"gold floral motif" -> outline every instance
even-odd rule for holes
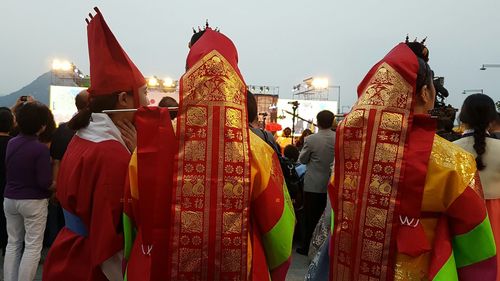
[[[181,232],[186,233],[197,233],[202,232],[202,220],[203,216],[202,212],[188,211],[185,211],[181,212]]]
[[[369,239],[364,239],[363,243],[362,252],[362,259],[371,262],[376,263],[380,263],[382,253],[383,245],[384,244],[375,241],[367,240]]]
[[[192,240],[193,245],[197,246],[200,245],[202,241],[200,236],[194,236],[193,235]]]
[[[197,164],[196,167],[196,171],[199,173],[203,173],[205,170],[205,168],[203,164]]]
[[[367,207],[366,216],[366,224],[367,226],[376,227],[382,229],[386,228],[385,227],[387,214],[387,210],[377,208],[373,207]]]
[[[227,162],[243,162],[244,158],[243,157],[243,143],[231,142],[226,142],[225,145],[225,149],[224,154],[226,163]]]
[[[392,67],[386,63],[382,63],[371,79],[359,100],[358,100],[357,105],[370,105],[401,108],[406,109],[410,109],[411,105],[411,94],[413,89],[409,83],[397,72]]]
[[[242,228],[241,226],[242,218],[242,214],[240,213],[228,212],[224,212],[223,217],[223,233],[228,234],[241,233]]]
[[[186,124],[190,126],[206,126],[207,124],[207,109],[203,107],[196,107],[192,106],[194,107],[190,107],[187,109],[187,113]]]
[[[359,128],[363,127],[364,117],[364,110],[356,110],[348,114],[346,124],[345,122],[345,127],[355,128]]]
[[[344,143],[344,151],[345,159],[348,160],[356,160],[360,159],[361,149],[361,141],[348,141]]]
[[[238,110],[231,108],[227,108],[226,111],[226,115],[225,124],[227,127],[240,128],[241,128],[242,124],[242,114],[240,110]]]
[[[205,158],[205,143],[201,141],[186,141],[185,146],[185,150],[184,154],[185,160],[190,161],[197,161],[204,160]]]
[[[199,272],[201,268],[201,249],[180,248],[180,252],[179,261],[180,262],[179,267],[180,272]]]
[[[402,127],[403,117],[403,115],[398,113],[385,112],[384,111],[382,115],[381,128],[385,130],[397,131],[401,131]]]
[[[221,271],[224,272],[237,272],[240,270],[241,264],[241,252],[240,250],[232,249],[224,249],[222,255],[222,262]]]
[[[389,162],[395,162],[398,150],[398,145],[394,144],[386,143],[378,143],[376,146],[375,157],[374,161]]]

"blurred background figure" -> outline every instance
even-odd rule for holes
[[[276,140],[276,141],[280,148],[281,153],[283,154],[284,150],[284,148],[288,145],[292,144],[292,132],[291,128],[287,127],[283,130],[281,137],[280,135]]]
[[[302,246],[296,250],[298,254],[308,255],[310,241],[314,230],[321,216],[325,209],[327,201],[327,189],[328,183],[331,173],[331,165],[334,159],[335,133],[332,129],[332,126],[335,115],[326,109],[317,114],[318,133],[311,135],[305,139],[304,144],[299,157],[299,162],[307,166],[307,171],[305,172],[304,185],[304,200],[305,230],[305,236],[302,242]]]
[[[297,149],[298,147],[299,153],[302,149],[304,144],[305,138],[314,133],[309,129],[305,129],[302,133],[298,140],[296,144]]]
[[[16,109],[16,118],[19,129],[19,135],[11,139],[7,145],[6,158],[6,184],[4,194],[4,208],[7,224],[8,241],[4,263],[4,280],[9,281],[25,280],[30,281],[35,277],[43,242],[43,236],[46,224],[48,199],[50,195],[49,188],[52,182],[52,177],[49,150],[47,146],[41,143],[38,139],[46,128],[49,120],[48,107],[38,102],[26,102]]]
[[[496,120],[491,126],[490,131],[489,129],[490,134],[492,134],[495,138],[500,139],[500,112],[497,112],[497,116]]]
[[[5,250],[7,243],[7,238],[6,221],[3,206],[4,196],[4,192],[6,181],[6,173],[5,158],[7,146],[8,142],[11,138],[9,134],[13,126],[14,119],[12,113],[10,109],[6,107],[1,107],[0,110],[0,195],[2,206],[0,209],[0,247],[2,251],[2,255],[5,256]]]
[[[249,129],[267,143],[277,154],[280,159],[281,157],[281,152],[278,146],[272,133],[261,128],[260,128],[258,120],[258,115],[257,110],[258,112],[257,103],[255,97],[251,92],[247,90],[247,105],[248,115]]]
[[[158,105],[160,107],[178,107],[178,103],[174,98],[166,96],[161,99]],[[173,121],[175,119],[176,119],[178,111],[176,110],[169,110],[170,115],[170,119]]]
[[[489,96],[482,94],[474,94],[467,97],[465,100],[460,113],[460,120],[464,125],[466,130],[460,140],[455,141],[455,143],[474,155],[476,158],[476,163],[482,185],[487,208],[491,225],[495,239],[496,245],[500,245],[500,144],[500,140],[494,138],[487,132],[488,128],[496,122],[498,117],[494,102]],[[500,266],[500,260],[497,260],[497,266]],[[497,272],[497,280],[500,280],[500,276]]]

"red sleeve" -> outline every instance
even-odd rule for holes
[[[120,251],[123,247],[123,232],[122,219],[124,191],[130,154],[121,144],[115,141],[106,141],[101,144],[100,151],[100,159],[101,165],[95,165],[101,168],[100,175],[94,189],[90,230],[89,237],[92,247],[92,262],[96,265],[100,264]]]

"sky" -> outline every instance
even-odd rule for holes
[[[445,76],[445,87],[451,92],[447,102],[459,108],[465,97],[461,92],[471,89],[482,89],[495,100],[500,100],[500,68],[490,68],[484,71],[479,70],[482,64],[500,64],[500,0],[459,1],[453,0],[428,0],[412,1],[390,0],[310,0],[306,1],[290,0],[213,1],[175,0],[134,1],[130,0],[70,0],[29,1],[25,0],[2,0],[0,24],[0,96],[19,89],[50,69],[51,61],[56,58],[69,60],[85,73],[89,73],[85,17],[95,5],[99,7],[108,24],[123,47],[145,76],[172,77],[177,80],[183,73],[188,50],[187,43],[192,33],[192,27],[202,26],[206,19],[234,41],[239,53],[239,66],[247,84],[279,86],[281,98],[291,98],[292,87],[308,77],[327,77],[332,85],[341,86],[341,106],[350,106],[355,102],[357,86],[369,69],[408,34],[413,39],[428,36],[427,45],[430,50],[430,64],[437,76]]]

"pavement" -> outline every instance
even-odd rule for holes
[[[303,281],[309,264],[307,256],[300,255],[295,252],[295,248],[294,246],[292,259],[292,263],[287,275],[286,281]],[[36,277],[35,277],[34,281],[42,281],[42,273],[43,259],[46,255],[47,249],[42,250],[42,260],[38,268]],[[4,258],[0,254],[0,264],[2,265],[0,269],[0,281],[4,281],[3,274],[3,266]]]

